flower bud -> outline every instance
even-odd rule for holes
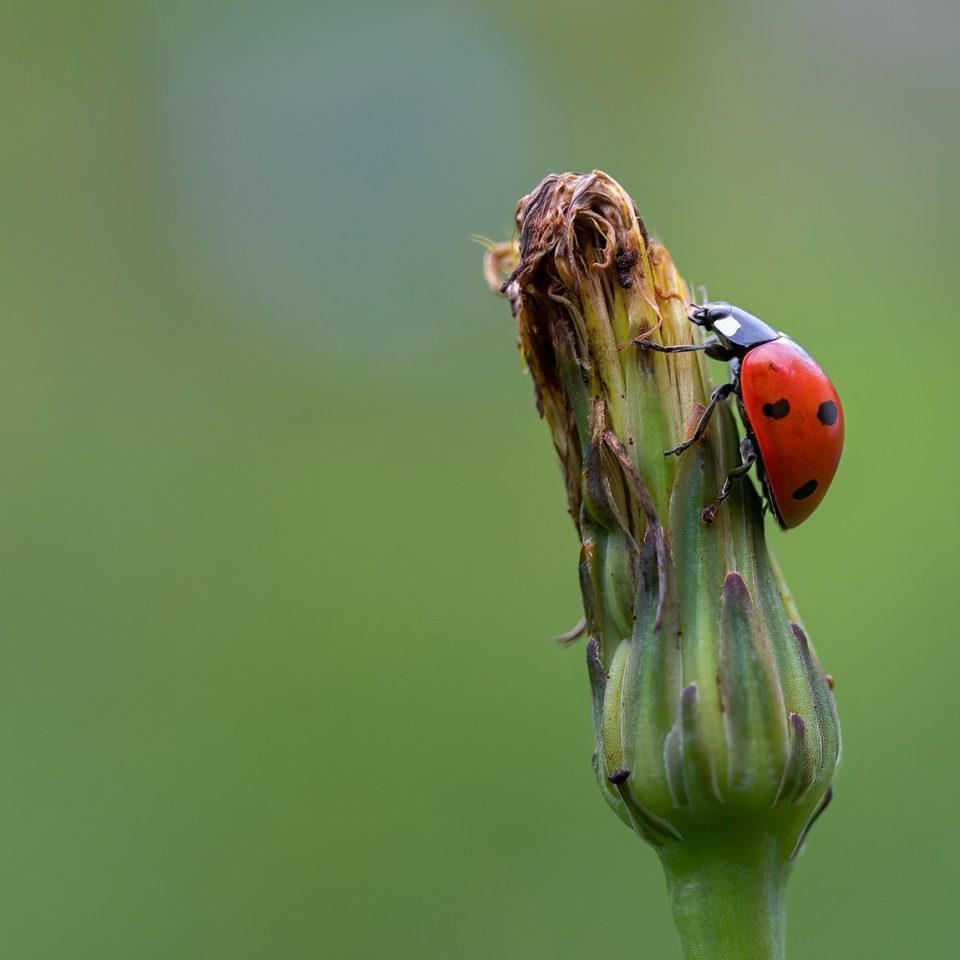
[[[619,816],[660,853],[687,956],[746,958],[777,955],[783,924],[782,898],[786,876],[808,828],[830,797],[829,784],[839,755],[839,728],[831,689],[800,624],[793,601],[765,544],[762,503],[751,483],[742,480],[718,509],[716,496],[729,470],[739,464],[737,427],[729,405],[721,403],[702,439],[676,458],[663,453],[691,435],[712,393],[707,363],[700,352],[666,354],[638,349],[629,342],[641,336],[663,346],[700,342],[701,331],[686,320],[690,296],[665,247],[650,238],[631,199],[611,177],[596,173],[551,175],[517,205],[518,244],[501,244],[487,251],[486,275],[509,299],[518,325],[520,349],[533,380],[538,410],[547,422],[565,479],[569,508],[580,537],[580,578],[586,620],[588,673],[592,690],[597,774],[604,796]]]

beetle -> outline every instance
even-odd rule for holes
[[[730,495],[734,481],[755,466],[774,516],[781,529],[791,529],[806,520],[821,502],[837,470],[844,442],[844,420],[839,397],[830,379],[802,347],[745,310],[725,302],[709,302],[702,305],[690,304],[688,320],[713,334],[700,344],[660,345],[639,337],[630,342],[642,349],[666,353],[703,351],[711,358],[730,362],[730,380],[716,389],[692,435],[677,446],[665,452],[664,456],[679,455],[700,440],[718,403],[735,394],[746,432],[740,446],[741,464],[730,471],[717,497],[717,506]],[[703,517],[709,522],[715,511],[708,508]]]

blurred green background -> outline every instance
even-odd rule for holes
[[[0,759],[0,955],[11,958],[487,958],[678,957],[658,862],[604,806],[589,769],[592,738],[582,646],[562,652],[548,640],[579,618],[575,542],[546,429],[537,421],[506,304],[485,291],[472,233],[508,237],[515,201],[550,171],[603,168],[623,183],[689,279],[768,318],[809,347],[837,382],[849,421],[846,457],[826,504],[797,532],[769,532],[825,665],[835,675],[846,746],[833,807],[816,828],[791,884],[791,959],[947,957],[955,949],[956,720],[957,362],[954,354],[960,13],[947,1],[766,4],[521,2],[344,4],[59,2],[6,7],[0,45],[3,104],[0,401]]]

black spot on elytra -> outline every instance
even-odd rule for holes
[[[773,403],[765,403],[763,406],[763,412],[766,417],[777,420],[785,418],[790,413],[790,406],[787,398],[782,398]]]
[[[608,775],[607,779],[611,784],[620,785],[626,782],[630,775],[630,771],[622,768],[617,768],[612,774]]]
[[[792,496],[796,500],[802,500],[812,495],[818,487],[818,481],[815,479],[810,479],[800,487],[794,491]]]
[[[821,403],[818,408],[817,415],[818,420],[825,426],[831,426],[836,422],[839,416],[839,411],[836,404],[832,400],[828,400]]]

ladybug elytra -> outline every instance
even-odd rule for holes
[[[730,471],[717,498],[718,505],[729,496],[734,480],[746,474],[755,464],[776,521],[784,529],[796,527],[808,517],[821,502],[835,474],[842,451],[844,435],[843,413],[835,387],[815,361],[795,342],[747,312],[723,301],[690,306],[689,320],[714,334],[702,344],[663,346],[638,338],[631,342],[640,348],[667,353],[701,350],[714,359],[729,361],[731,380],[715,390],[692,436],[664,455],[680,455],[701,438],[718,403],[734,393],[747,432],[740,446],[742,464]]]

